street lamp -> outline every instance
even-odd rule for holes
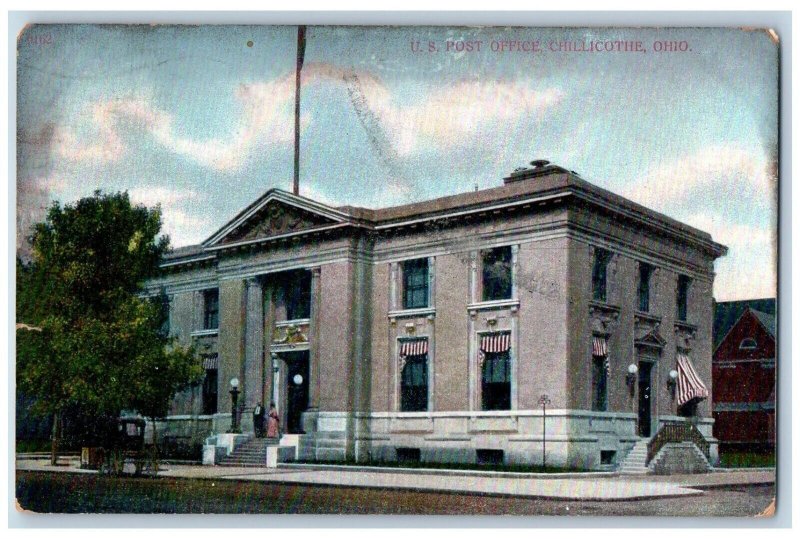
[[[669,372],[669,377],[667,381],[668,388],[671,392],[672,399],[674,400],[676,395],[676,391],[678,372],[674,369]]]
[[[240,392],[239,389],[239,379],[235,377],[230,380],[231,389],[230,390],[232,406],[232,420],[230,432],[233,433],[239,433],[240,431],[238,412],[238,397]]]
[[[629,387],[630,394],[631,398],[633,398],[636,379],[636,375],[638,372],[638,366],[634,363],[632,363],[628,366],[626,380]]]
[[[538,402],[542,408],[542,471],[544,471],[546,464],[546,409],[547,405],[551,404],[551,400],[547,394],[542,394]]]

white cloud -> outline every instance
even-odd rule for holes
[[[712,216],[708,214],[696,214],[686,217],[683,221],[700,230],[710,233],[714,241],[728,246],[731,252],[742,250],[748,250],[757,247],[771,246],[775,238],[775,231],[768,228],[758,227],[728,222],[721,216]]]
[[[143,204],[147,206],[154,206],[161,203],[162,207],[172,206],[181,203],[200,199],[201,195],[195,191],[190,189],[183,190],[160,186],[150,186],[146,187],[138,187],[127,190],[132,201],[139,204]]]
[[[715,267],[717,274],[714,285],[714,297],[719,301],[726,301],[770,297],[775,297],[777,277],[776,270],[776,235],[774,229],[730,222],[723,216],[714,216],[704,213],[698,213],[682,219],[686,223],[711,234],[713,240],[729,247],[728,255],[716,261]]]
[[[271,143],[287,143],[293,141],[292,119],[286,106],[286,90],[277,83],[270,85],[242,86],[237,93],[242,109],[237,127],[231,137],[200,140],[182,136],[175,132],[173,115],[156,107],[147,99],[121,99],[98,102],[92,105],[91,121],[97,132],[93,137],[96,143],[82,144],[70,130],[61,128],[57,131],[56,148],[60,156],[73,161],[89,161],[114,162],[123,156],[127,150],[120,132],[122,126],[138,128],[147,132],[161,145],[177,154],[185,156],[209,168],[220,171],[236,170],[241,166],[255,144],[260,140],[266,140]]]
[[[721,196],[755,196],[770,200],[776,196],[777,181],[772,163],[761,153],[735,144],[724,144],[703,148],[690,155],[662,164],[650,170],[639,180],[633,183],[624,195],[642,204],[662,211],[694,202],[699,198],[714,199]]]
[[[205,198],[194,190],[183,190],[160,186],[155,187],[137,187],[128,191],[132,202],[152,207],[160,203],[162,211],[162,232],[169,235],[173,246],[180,246],[200,243],[210,232],[208,220],[198,216],[203,214],[202,207],[195,203]]]
[[[334,81],[343,85],[360,120],[373,143],[385,146],[376,148],[390,157],[406,156],[426,147],[446,149],[473,141],[486,129],[522,117],[536,117],[559,102],[563,96],[559,89],[533,90],[523,85],[500,81],[481,82],[467,81],[437,89],[412,104],[399,104],[385,84],[371,73],[342,68],[328,64],[312,63],[305,66],[303,73],[303,85]],[[56,150],[60,156],[69,160],[111,162],[118,160],[127,150],[120,128],[125,126],[143,129],[164,147],[217,171],[233,171],[239,169],[258,144],[290,144],[293,140],[294,73],[273,80],[241,85],[235,94],[241,105],[237,126],[231,134],[223,138],[197,139],[176,134],[173,115],[154,106],[149,98],[128,98],[96,102],[90,106],[90,120],[95,130],[91,137],[94,142],[84,144],[71,130],[62,127],[56,131]],[[301,120],[306,126],[311,119],[305,114]]]
[[[777,275],[774,260],[760,263],[747,263],[743,260],[738,264],[730,264],[731,267],[719,272],[714,282],[714,296],[717,301],[731,301],[749,299],[776,297],[777,291]]]
[[[345,84],[352,104],[366,130],[373,128],[371,124],[380,124],[392,142],[394,151],[401,156],[416,152],[423,146],[432,146],[442,150],[470,142],[486,128],[500,122],[506,122],[522,117],[529,118],[538,116],[561,101],[563,94],[559,89],[553,88],[538,91],[517,83],[501,81],[465,81],[436,88],[414,103],[400,104],[387,86],[378,78],[368,72],[347,70],[326,64],[314,64],[307,75],[311,80],[339,80]]]

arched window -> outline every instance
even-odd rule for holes
[[[739,348],[743,350],[752,350],[756,349],[758,345],[756,340],[752,338],[746,338],[741,341]]]

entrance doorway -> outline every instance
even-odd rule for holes
[[[640,361],[638,375],[638,426],[639,436],[644,437],[651,437],[652,409],[652,371],[653,363],[649,361]]]
[[[309,351],[299,351],[297,352],[287,352],[279,354],[280,359],[284,362],[285,367],[279,370],[283,373],[280,382],[280,399],[279,404],[285,411],[284,417],[285,421],[282,431],[288,434],[302,434],[302,414],[309,408]]]

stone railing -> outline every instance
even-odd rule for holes
[[[648,465],[651,461],[666,444],[680,442],[691,442],[698,447],[708,460],[710,457],[710,444],[696,426],[688,421],[674,421],[666,422],[656,434],[648,443],[647,461]]]

